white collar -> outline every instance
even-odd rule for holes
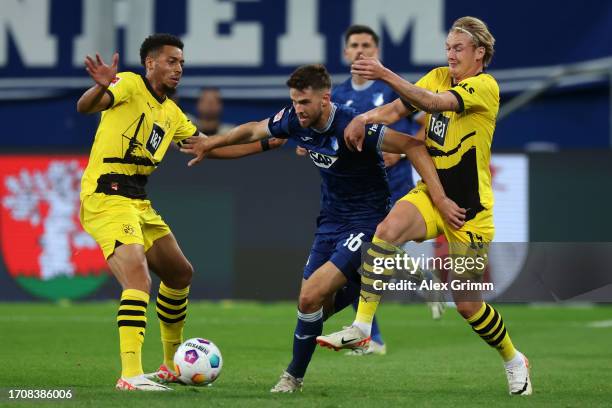
[[[354,91],[362,91],[370,87],[374,82],[373,80],[369,80],[364,83],[360,85],[356,84],[352,78],[351,79],[351,85]]]
[[[327,122],[324,128],[322,129],[317,129],[313,127],[309,128],[318,133],[323,133],[327,132],[330,128],[335,116],[336,110],[337,108],[335,103],[331,103],[331,109],[329,117]]]

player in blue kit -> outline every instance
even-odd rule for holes
[[[353,108],[357,113],[364,113],[377,107],[396,100],[399,96],[392,88],[383,81],[373,80],[368,80],[358,75],[354,74],[346,80],[340,84],[333,87],[331,97],[333,102],[342,105]],[[379,38],[375,31],[364,25],[352,25],[346,31],[344,37],[345,42],[344,57],[351,64],[362,57],[379,57]],[[405,155],[383,152],[383,158],[385,163],[391,195],[391,201],[392,205],[407,194],[414,186],[411,166]],[[376,316],[372,323],[371,341],[366,349],[356,349],[348,352],[349,355],[386,354],[386,347],[380,331]],[[401,119],[389,127],[401,132],[414,135],[424,126],[424,115],[420,112],[414,115]],[[444,308],[444,304],[439,302],[429,302],[434,318],[440,318]],[[356,309],[357,301],[352,305]]]
[[[406,154],[428,185],[431,193],[440,200],[439,211],[447,217],[460,217],[461,210],[455,203],[446,197],[431,159],[422,142],[379,124],[369,125],[366,130],[367,137],[362,152],[351,152],[345,144],[343,134],[345,128],[357,114],[354,110],[331,103],[331,79],[323,65],[307,65],[297,69],[288,80],[292,105],[284,108],[275,115],[262,121],[243,124],[220,136],[188,138],[180,151],[197,156],[189,162],[190,167],[202,160],[209,151],[224,146],[254,142],[270,136],[293,140],[300,146],[306,149],[313,162],[319,169],[321,177],[321,208],[314,242],[305,268],[298,302],[297,321],[293,342],[293,359],[271,392],[293,392],[302,388],[303,378],[316,346],[315,338],[322,333],[323,320],[350,304],[358,296],[360,280],[357,270],[361,262],[360,246],[363,241],[371,239],[377,225],[386,215],[390,207],[389,190],[381,150]]]
[[[357,75],[353,75],[340,84],[333,87],[331,98],[334,103],[352,108],[358,113],[363,113],[395,100],[400,96],[388,85],[384,82],[376,80],[368,80]],[[345,42],[344,57],[351,64],[362,56],[379,58],[379,37],[370,27],[363,25],[352,25],[346,31],[344,36]],[[391,194],[391,202],[394,203],[414,187],[410,163],[403,154],[383,153]],[[416,134],[423,125],[424,115],[419,114],[415,117],[409,117],[401,119],[390,127],[398,131],[412,135]]]

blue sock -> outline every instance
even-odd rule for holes
[[[384,344],[384,340],[382,339],[382,335],[379,328],[376,316],[375,315],[372,323],[371,336],[371,340],[377,342],[375,343]],[[353,303],[353,308],[357,311],[359,299],[356,299]]]
[[[316,337],[322,334],[323,324],[323,308],[310,314],[303,313],[298,310],[298,319],[294,334],[293,345],[293,358],[286,371],[293,376],[297,378],[303,378],[309,363],[316,347]]]
[[[334,313],[338,313],[346,307],[351,304],[357,305],[360,291],[360,285],[349,284],[345,286],[340,289],[335,293],[334,302]]]

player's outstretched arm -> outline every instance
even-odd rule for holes
[[[349,149],[355,151],[361,151],[365,134],[365,127],[367,124],[378,123],[388,125],[395,123],[410,113],[407,107],[398,98],[396,100],[387,104],[378,107],[357,116],[353,119],[345,129],[344,134],[345,141]]]
[[[426,112],[459,111],[461,108],[456,96],[450,92],[435,93],[415,85],[405,80],[395,73],[382,65],[380,61],[373,57],[362,57],[354,62],[351,67],[351,73],[356,74],[366,79],[373,80],[379,79],[389,84],[400,97],[415,107]]]
[[[453,201],[447,197],[438,175],[432,159],[427,151],[424,143],[400,132],[387,128],[384,137],[381,148],[383,151],[393,153],[404,153],[421,176],[428,188],[429,193],[433,203],[438,209],[445,220],[453,227],[458,229],[463,226],[465,218],[466,210],[460,207]]]
[[[193,136],[183,141],[180,151],[186,154],[191,154],[196,157],[188,162],[188,166],[192,166],[200,162],[212,150],[226,146],[244,144],[258,141],[268,136],[268,119],[258,122],[249,122],[233,128],[225,134],[209,137]]]
[[[105,92],[117,74],[118,60],[119,56],[117,52],[113,56],[113,61],[111,65],[107,65],[97,52],[95,60],[88,55],[84,61],[86,69],[90,76],[96,84],[86,91],[79,99],[77,103],[77,112],[88,114],[102,111],[108,108],[111,102],[111,97]]]
[[[209,152],[206,156],[207,158],[216,159],[236,159],[260,153],[281,147],[286,143],[287,139],[272,138],[259,140],[260,141],[237,145],[220,147]]]

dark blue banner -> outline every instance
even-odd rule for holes
[[[347,68],[342,55],[344,30],[353,23],[368,24],[381,34],[381,54],[387,66],[414,79],[432,66],[445,65],[444,43],[447,31],[456,18],[467,15],[477,16],[487,22],[497,42],[491,70],[504,82],[546,77],[559,65],[602,59],[612,55],[612,4],[604,0],[567,3],[560,7],[558,2],[518,0],[513,2],[421,0],[334,0],[120,0],[110,1],[88,0],[3,0],[0,22],[0,88],[6,100],[12,89],[35,88],[40,95],[45,89],[81,88],[90,84],[82,64],[83,56],[99,51],[108,61],[115,50],[121,53],[121,70],[139,69],[139,48],[144,37],[153,32],[170,32],[181,36],[185,44],[186,69],[183,87],[194,87],[206,82],[219,86],[254,91],[258,97],[280,97],[276,90],[268,95],[260,89],[283,86],[284,77],[298,65],[316,62],[324,63],[333,74],[346,75]],[[524,88],[529,84],[523,83],[506,89]]]

